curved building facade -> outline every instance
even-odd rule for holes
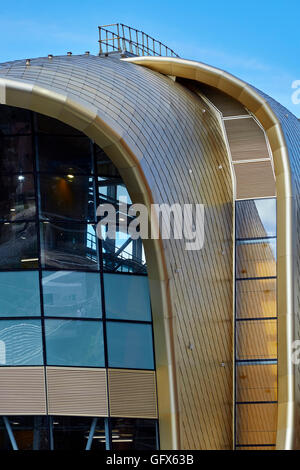
[[[0,64],[0,151],[1,155],[0,248],[0,414],[2,418],[0,442],[1,448],[174,449],[287,449],[298,447],[298,368],[292,361],[293,341],[298,340],[298,253],[297,184],[300,125],[298,119],[266,95],[225,72],[197,62],[167,57],[139,57],[115,53],[104,55],[58,56]],[[187,250],[185,239],[159,236],[143,240],[130,238],[122,228],[123,213],[119,209],[114,241],[107,236],[97,237],[97,207],[108,202],[116,207],[126,198],[126,209],[135,203],[151,209],[152,205],[204,205],[203,246],[197,250]],[[152,227],[160,221],[151,218]]]

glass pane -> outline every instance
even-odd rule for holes
[[[40,184],[41,212],[43,217],[48,219],[53,217],[58,218],[65,218],[77,220],[95,220],[94,193],[94,178],[83,176],[76,176],[69,174],[70,175],[60,176],[40,175]]]
[[[102,322],[73,320],[52,320],[49,319],[45,321],[45,326],[47,361],[48,365],[76,366],[81,367],[87,366],[94,367],[104,367],[103,327],[102,329]]]
[[[277,320],[254,320],[252,321],[241,321],[237,322],[236,330],[237,352],[237,359],[241,360],[250,359],[277,359],[277,334],[276,330],[277,324]]]
[[[237,372],[237,392],[236,401],[240,402],[276,401],[277,399],[277,364],[257,364],[245,363],[241,365],[237,365],[236,374]]]
[[[3,138],[0,132],[0,173],[16,173],[21,175],[25,172],[29,172],[33,171],[33,156],[32,137],[30,136],[9,137]]]
[[[35,197],[35,192],[33,176],[31,175],[0,175],[0,219],[9,220],[31,219],[35,217],[36,208]]]
[[[156,421],[149,419],[137,419],[115,418],[111,419],[112,429],[112,446],[113,450],[121,451],[130,450],[153,450],[157,449],[156,444]]]
[[[39,276],[37,271],[29,271],[27,272],[0,272],[0,316],[31,316],[40,315],[40,304],[39,281]]]
[[[236,260],[237,258],[236,275],[237,278],[246,278],[261,277],[276,276],[276,239],[267,240],[263,239],[261,240],[250,240],[237,242],[236,249]]]
[[[129,323],[107,322],[107,333],[108,351],[109,367],[131,368],[138,369],[154,369],[152,334],[152,326],[150,325]]]
[[[149,292],[148,281],[148,277],[120,274],[107,274],[104,275],[105,300],[106,316],[107,318],[145,321],[151,321],[151,313]]]
[[[0,136],[4,134],[6,135],[13,134],[27,134],[31,132],[31,119],[30,112],[24,109],[2,105],[0,105]]]
[[[76,451],[81,450],[85,450],[91,428],[94,418],[88,417],[55,416],[53,419],[54,450],[71,450]],[[97,418],[97,423],[92,442],[92,450],[105,450],[105,443],[104,418]]]
[[[97,242],[96,228],[94,224],[83,224],[72,222],[58,222],[54,223],[44,222],[41,226],[42,265],[45,268],[49,267],[59,269],[63,268],[68,269],[81,269],[94,270],[98,269]]]
[[[120,177],[117,169],[102,149],[95,144],[94,148],[95,158],[96,158],[97,172],[98,175],[104,177]]]
[[[257,280],[245,280],[236,282],[236,318],[248,318],[271,317],[276,317],[276,279],[259,279]]]
[[[38,268],[38,260],[37,237],[36,224],[32,222],[14,223],[8,223],[0,224],[0,268],[4,269],[23,268],[21,269],[32,268]]]
[[[10,424],[19,450],[49,450],[49,443],[48,420],[46,416],[15,416],[9,418]]]
[[[12,366],[17,365],[43,365],[42,338],[41,324],[40,320],[16,320],[0,320],[0,365]]]
[[[46,272],[43,272],[43,286],[44,312],[46,316],[50,316],[97,317],[102,317],[101,293],[100,286],[100,275],[97,273],[71,272],[66,271]]]
[[[236,224],[237,238],[262,238],[272,236],[276,236],[276,199],[272,198],[273,199],[262,199],[242,201],[236,202]]]
[[[92,173],[92,145],[90,140],[86,137],[82,136],[78,137],[64,136],[58,136],[38,135],[38,147],[39,169],[42,172],[48,172],[69,174],[88,173]]]
[[[81,132],[70,126],[56,119],[43,115],[44,114],[35,113],[36,121],[36,130],[38,133],[54,135],[75,135],[84,136]]]
[[[238,444],[249,445],[276,444],[277,418],[277,404],[243,404],[241,405],[237,405],[237,428]]]

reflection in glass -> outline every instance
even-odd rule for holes
[[[257,279],[255,280],[246,280],[236,281],[236,317],[240,318],[275,317],[277,313],[276,310],[276,279]]]
[[[256,402],[277,401],[277,365],[275,364],[261,363],[255,364],[244,362],[246,363],[240,364],[238,362],[236,371],[237,375],[236,402]]]
[[[20,269],[34,268],[38,268],[38,260],[37,237],[36,225],[34,222],[10,223],[9,222],[0,224],[0,268],[3,269],[22,268]]]
[[[157,449],[156,438],[156,421],[149,419],[139,419],[117,418],[111,419],[112,427],[112,447],[114,451],[137,450],[153,450]]]
[[[25,172],[33,172],[33,159],[32,136],[22,136],[10,137],[2,138],[0,132],[0,173],[4,174],[11,173],[19,174],[21,175]]]
[[[36,207],[35,200],[35,192],[33,176],[28,174],[24,175],[0,175],[0,219],[7,220],[33,219],[35,216]]]
[[[102,314],[100,283],[100,275],[96,273],[74,272],[66,271],[44,271],[42,280],[43,288],[44,312],[46,316],[63,316],[101,318]]]
[[[259,240],[249,240],[237,241],[236,246],[236,257],[237,261],[236,266],[236,278],[246,278],[276,276],[276,239],[261,239]]]
[[[59,365],[83,367],[104,367],[105,364],[104,359],[103,331],[102,322],[74,320],[61,320],[47,319],[45,322],[45,328],[47,363],[49,365]]]
[[[98,269],[97,246],[97,241],[96,228],[94,224],[87,224],[72,222],[54,222],[56,223],[43,222],[41,225],[41,245],[42,251],[41,255],[42,261],[42,266],[45,268],[51,267],[57,269],[81,269],[94,270]]]
[[[252,320],[250,321],[238,321],[236,327],[236,354],[238,360],[271,359],[277,359],[277,320]]]
[[[116,272],[117,271],[121,272],[146,273],[146,267],[144,251],[141,239],[133,240],[128,234],[128,226],[134,217],[128,215],[129,208],[132,204],[130,197],[126,188],[120,177],[98,177],[98,196],[100,204],[110,204],[115,207],[116,217],[116,222],[113,235],[109,234],[107,225],[103,224],[101,233],[102,233],[103,264],[106,271]]]
[[[94,178],[85,176],[75,176],[72,174],[62,176],[40,175],[40,187],[41,209],[42,217],[49,218],[64,218],[78,220],[95,220],[94,193]]]
[[[148,324],[120,323],[121,322],[107,322],[107,332],[108,354],[109,367],[116,367],[142,369],[153,369],[154,367],[152,335],[152,326]]]
[[[65,174],[92,173],[92,145],[90,140],[84,136],[59,136],[38,135],[38,151],[39,171]]]
[[[3,105],[0,105],[0,136],[4,134],[4,135],[27,134],[31,132],[31,116],[30,111],[16,107],[12,107]]]
[[[122,274],[112,274],[106,273],[104,276],[104,282],[106,305],[106,318],[145,321],[151,321],[151,315],[148,278],[143,276],[138,276]],[[114,294],[118,291],[118,295]]]
[[[264,403],[256,404],[250,403],[252,404],[239,404],[236,406],[237,418],[237,433],[238,439],[237,443],[241,445],[259,445],[276,443],[277,417],[277,404]]]
[[[40,320],[0,320],[0,366],[29,365],[43,365],[42,338],[41,324]]]
[[[269,198],[267,199],[263,199],[239,201],[236,202],[236,234],[237,238],[260,238],[276,236],[276,198]]]
[[[37,271],[30,271],[24,272],[20,271],[18,272],[0,272],[0,316],[33,316],[40,315],[39,275]]]

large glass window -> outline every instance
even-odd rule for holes
[[[45,329],[47,364],[52,365],[87,367],[105,367],[102,322],[73,320],[47,319],[45,322]]]
[[[0,219],[10,221],[24,219],[34,219],[36,210],[34,181],[32,175],[0,175]]]
[[[42,268],[67,269],[76,269],[99,270],[98,248],[96,230],[95,224],[88,224],[72,222],[57,222],[52,223],[48,222],[41,223]]]
[[[122,274],[104,274],[104,283],[106,303],[106,317],[113,319],[120,319],[142,321],[151,321],[150,301],[149,294],[148,279],[143,276],[137,276]],[[118,295],[114,294],[118,291]]]
[[[109,367],[118,367],[138,369],[154,369],[152,334],[152,329],[151,325],[145,324],[127,322],[107,322],[108,362]]]
[[[17,269],[38,268],[38,259],[37,228],[35,222],[21,222],[12,223],[6,222],[8,223],[0,223],[0,269]]]
[[[43,271],[43,288],[44,310],[45,316],[79,317],[102,318],[102,306],[100,284],[100,276],[96,273],[92,273],[65,271]]]
[[[41,325],[41,321],[36,319],[24,320],[17,319],[11,320],[4,320],[0,319],[0,365],[4,366],[27,365],[43,365],[43,359],[42,336]]]
[[[276,441],[277,397],[277,318],[276,295],[276,199],[261,199],[257,200],[237,201],[236,206],[236,283],[235,322],[236,388],[236,403],[235,407],[236,419],[236,447],[243,449],[258,447],[263,445],[269,448],[274,448]]]
[[[0,450],[59,450],[76,451],[93,450],[97,451],[110,450],[158,450],[157,421],[149,419],[107,418],[96,417],[64,416],[1,416],[0,421]]]
[[[33,171],[33,155],[32,136],[26,136],[2,137],[0,132],[0,174],[17,174],[21,176],[24,173]]]
[[[86,221],[95,221],[94,188],[94,178],[86,176],[81,176],[70,174],[61,176],[43,175],[40,176],[41,216],[46,219],[61,218]]]
[[[0,272],[0,316],[4,317],[27,316],[37,316],[41,315],[40,304],[39,281],[39,275],[38,271],[16,272]]]

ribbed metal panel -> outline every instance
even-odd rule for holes
[[[157,418],[157,407],[156,386],[155,371],[149,371],[128,370],[120,369],[109,369],[108,372],[109,396],[110,408],[110,415],[113,417],[151,418]]]
[[[46,367],[47,384],[48,406],[48,413],[51,415],[91,416],[108,416],[107,390],[106,369],[55,367]]]
[[[44,367],[0,367],[0,415],[46,415],[46,403],[45,384]]]
[[[260,159],[269,159],[269,152],[268,150],[264,132],[259,126],[253,118],[244,118],[242,119],[233,119],[224,121],[224,122],[231,151],[232,161]]]

